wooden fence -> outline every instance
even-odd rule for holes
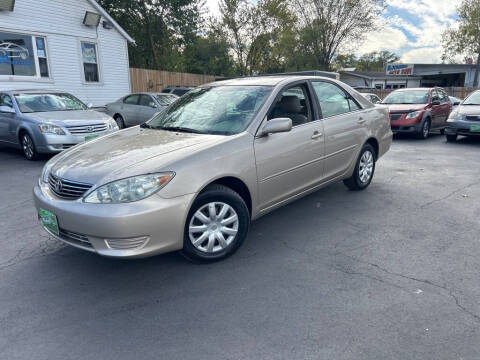
[[[453,96],[463,100],[464,98],[472,92],[476,90],[478,90],[478,88],[468,87],[445,87],[447,88],[443,88],[447,93],[449,96]],[[393,91],[395,91],[392,89],[361,89],[360,92],[369,93],[373,93],[380,97],[382,99],[384,99],[387,95]]]
[[[163,88],[171,86],[196,86],[215,81],[215,76],[185,73],[152,70],[135,68],[131,68],[130,73],[132,92],[160,92]]]

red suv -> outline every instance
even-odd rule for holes
[[[426,139],[429,135],[430,130],[439,130],[442,134],[446,126],[446,122],[452,109],[452,105],[448,96],[442,88],[406,88],[393,91],[381,102],[389,107],[391,126],[394,133],[398,132],[413,133],[420,139]]]

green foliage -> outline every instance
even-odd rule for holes
[[[330,70],[341,64],[349,64],[355,62],[356,66],[377,68],[390,54],[369,54],[376,59],[364,58],[356,59],[338,54],[340,49],[360,41],[366,32],[372,30],[383,6],[382,0],[219,0],[220,15],[219,19],[206,19],[204,0],[99,0],[99,2],[126,31],[135,39],[136,43],[129,45],[131,67],[145,68],[226,76],[247,75],[290,71],[313,70]]]
[[[475,88],[478,84],[478,76],[480,64],[480,1],[476,0],[463,0],[457,9],[458,15],[458,27],[447,29],[442,36],[442,43],[443,49],[442,60],[445,62],[454,62],[454,60],[457,56],[468,57],[474,55],[477,59],[477,66],[474,83]]]

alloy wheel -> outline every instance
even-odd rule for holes
[[[34,156],[35,152],[34,145],[32,140],[28,134],[24,134],[22,137],[22,145],[23,151],[27,159],[32,159]]]
[[[235,210],[229,205],[223,202],[211,202],[204,205],[199,209],[195,213],[192,217],[189,226],[189,238],[194,247],[199,251],[211,254],[219,252],[225,249],[234,241],[239,230],[239,219]]]
[[[360,160],[359,167],[359,177],[361,182],[365,184],[369,181],[373,173],[374,161],[374,157],[371,151],[367,150],[363,153],[363,154]]]
[[[425,121],[423,128],[423,137],[426,138],[428,137],[430,128],[429,123],[428,121]]]

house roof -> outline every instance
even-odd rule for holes
[[[91,5],[99,11],[101,15],[105,18],[115,27],[117,31],[131,43],[135,43],[135,40],[117,23],[107,12],[107,11],[94,0],[87,0]]]

